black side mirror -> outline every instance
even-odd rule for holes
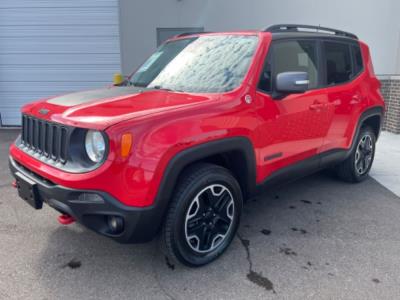
[[[276,78],[276,90],[278,93],[285,94],[299,93],[303,93],[308,90],[309,86],[309,80],[307,72],[284,72],[278,74]]]

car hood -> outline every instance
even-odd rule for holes
[[[172,92],[165,90],[147,89],[135,87],[110,87],[100,89],[78,92],[42,100],[26,105],[22,110],[23,113],[51,121],[73,126],[97,129],[101,130],[125,120],[157,114],[170,110],[176,110],[199,105],[216,99],[217,95],[212,96],[208,95]]]

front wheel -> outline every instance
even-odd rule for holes
[[[191,267],[196,267],[204,265],[214,260],[224,252],[230,244],[234,236],[238,226],[242,208],[242,196],[239,184],[229,171],[219,166],[202,163],[193,166],[186,171],[179,182],[166,218],[162,237],[169,257]]]
[[[366,179],[372,166],[374,158],[375,152],[376,140],[376,136],[373,130],[369,127],[362,127],[356,141],[356,145],[349,157],[339,165],[336,168],[337,173],[340,178],[348,182],[360,182]]]

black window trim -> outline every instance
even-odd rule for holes
[[[292,40],[299,41],[315,41],[317,44],[317,60],[318,64],[317,68],[318,72],[318,82],[317,87],[307,90],[307,92],[319,89],[327,89],[345,85],[350,83],[356,80],[364,73],[365,69],[364,59],[361,47],[359,41],[333,37],[280,37],[275,39],[273,38],[271,42],[267,53],[263,62],[263,65],[260,72],[257,84],[257,92],[268,95],[275,99],[274,86],[273,78],[272,76],[271,89],[269,92],[259,88],[259,84],[265,64],[267,60],[271,60],[271,56],[273,55],[273,45],[276,43],[288,41]],[[326,80],[327,77],[326,64],[325,65],[326,60],[324,42],[329,42],[347,44],[350,50],[350,58],[352,66],[352,70],[354,74],[355,62],[355,54],[352,46],[355,46],[359,48],[361,53],[362,59],[362,69],[349,80],[348,81],[333,85],[327,85]],[[273,64],[271,64],[271,74],[273,74]]]
[[[326,89],[343,86],[348,84],[354,81],[363,74],[365,69],[363,55],[362,58],[362,69],[356,74],[354,74],[355,66],[355,54],[352,46],[355,46],[359,48],[362,56],[361,48],[358,41],[352,41],[337,39],[328,39],[324,38],[326,39],[321,39],[321,45],[322,61],[323,71],[322,84],[321,88],[325,88]],[[352,73],[352,77],[348,80],[344,82],[339,83],[330,85],[327,84],[326,55],[325,44],[327,42],[336,43],[340,44],[344,44],[348,46],[350,54],[350,58]]]

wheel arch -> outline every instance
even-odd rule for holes
[[[191,147],[180,152],[173,157],[169,162],[164,172],[160,183],[155,201],[155,205],[159,206],[165,213],[172,196],[180,175],[189,167],[196,163],[203,162],[208,162],[223,166],[232,172],[238,181],[242,190],[243,196],[254,194],[256,185],[256,163],[254,149],[250,140],[245,137],[232,137],[204,143]]]
[[[350,155],[356,145],[357,136],[358,136],[360,131],[363,126],[371,126],[371,127],[374,131],[376,135],[377,140],[379,136],[381,131],[383,119],[384,112],[384,108],[381,106],[375,106],[364,111],[360,116],[357,125],[356,129],[353,135],[351,147],[348,152],[346,156]]]
[[[379,114],[374,114],[369,116],[364,120],[362,122],[361,127],[366,126],[368,126],[372,128],[375,134],[376,138],[378,138],[380,134],[382,121],[382,116]]]

